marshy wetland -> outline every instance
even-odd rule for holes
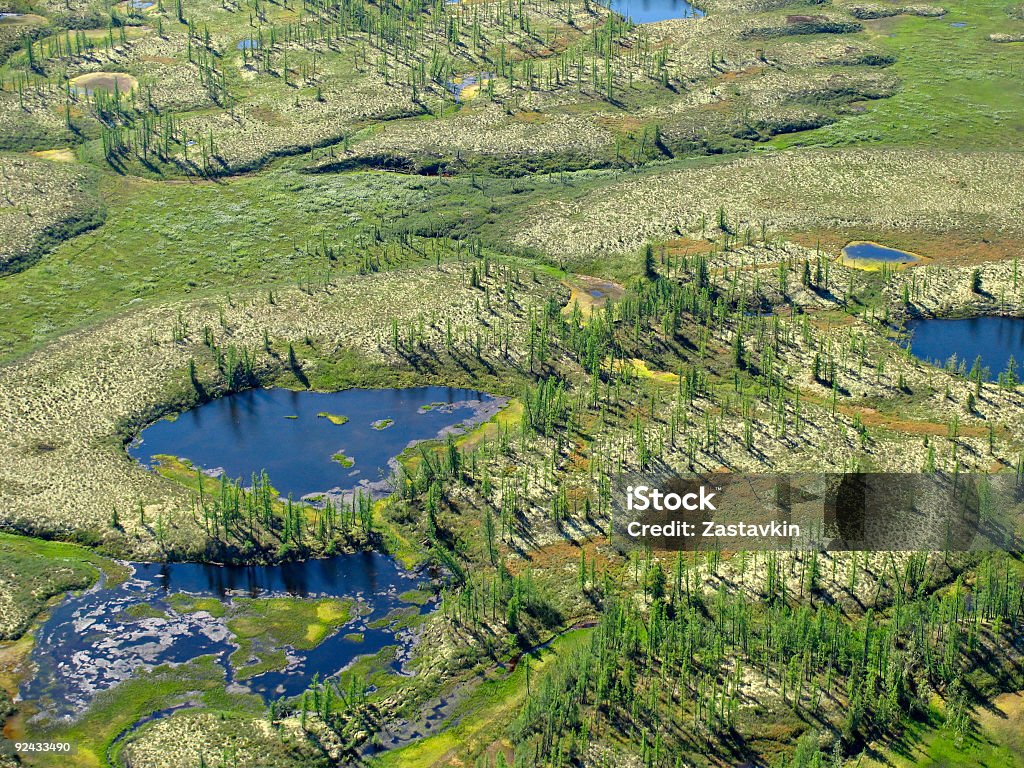
[[[382,2],[18,0],[0,8],[0,720],[0,768],[298,768],[358,764],[381,768],[674,768],[957,765],[1008,768],[1024,765],[1017,725],[1024,666],[1024,566],[1016,543],[1003,552],[812,551],[671,553],[633,549],[615,535],[620,480],[716,473],[929,473],[979,482],[979,521],[1011,543],[1020,505],[991,509],[1024,480],[1024,395],[1015,366],[1024,354],[1024,94],[1020,85],[1024,8],[1001,0],[953,0],[939,4],[806,0]],[[12,740],[71,742],[74,754],[12,753]]]
[[[186,663],[202,657],[212,657],[223,670],[227,685],[237,692],[257,695],[267,702],[301,694],[314,676],[327,681],[362,656],[372,657],[386,648],[393,652],[393,669],[400,674],[415,637],[409,629],[432,604],[429,575],[408,573],[388,557],[375,553],[358,553],[311,561],[271,566],[229,566],[188,563],[130,563],[131,574],[117,585],[98,584],[95,588],[63,601],[36,632],[37,643],[28,661],[34,671],[18,693],[36,712],[28,721],[46,727],[80,717],[97,698],[144,669]]]

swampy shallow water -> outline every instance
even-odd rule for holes
[[[486,87],[487,82],[494,77],[493,73],[482,72],[475,74],[458,75],[446,82],[446,88],[453,96],[456,102],[472,100],[478,96],[481,89]]]
[[[143,430],[138,440],[129,447],[129,455],[148,465],[159,455],[169,455],[187,459],[211,474],[223,473],[246,484],[253,474],[266,471],[274,487],[284,496],[292,495],[295,499],[324,494],[341,498],[357,489],[377,497],[387,494],[393,461],[408,446],[420,441],[444,437],[449,432],[459,433],[491,418],[508,400],[468,389],[429,386],[412,388],[354,389],[328,393],[274,389],[249,390],[213,400],[172,420],[161,420]]]
[[[961,319],[930,319],[911,321],[907,326],[910,336],[909,346],[914,356],[923,361],[941,366],[954,354],[958,362],[963,361],[969,371],[977,357],[981,357],[983,367],[988,369],[988,380],[996,380],[1006,370],[1011,356],[1016,360],[1018,378],[1021,365],[1024,361],[1024,318],[998,317],[977,317]]]
[[[33,702],[46,717],[72,718],[84,711],[97,695],[136,675],[142,669],[213,656],[233,691],[256,693],[266,700],[302,693],[316,673],[325,680],[358,658],[394,646],[392,668],[400,674],[416,640],[408,623],[434,607],[429,591],[438,573],[409,573],[388,556],[368,552],[272,566],[227,566],[191,563],[129,563],[133,575],[120,585],[100,584],[83,594],[67,596],[38,630],[31,660],[35,673],[21,686],[21,698]],[[412,444],[468,429],[494,415],[508,400],[467,389],[432,386],[400,389],[352,389],[330,394],[279,389],[246,391],[211,401],[172,420],[162,420],[146,428],[128,452],[145,464],[162,454],[186,458],[209,473],[226,472],[231,478],[246,478],[265,469],[279,492],[300,497],[323,493],[344,495],[358,489],[385,496],[395,457]],[[244,598],[283,598],[286,624],[310,620],[292,601],[328,598],[344,601],[326,609],[341,611],[337,620],[323,626],[324,639],[314,645],[283,641],[259,607],[249,605]],[[265,627],[241,652],[237,627]]]
[[[698,18],[704,15],[702,11],[684,0],[611,0],[609,7],[623,16],[631,18],[635,23],[647,23],[680,18]]]
[[[33,701],[48,718],[72,718],[83,712],[96,695],[126,680],[144,668],[170,663],[179,664],[210,654],[224,670],[226,683],[239,692],[253,692],[266,699],[301,694],[315,673],[323,679],[337,673],[359,656],[376,653],[387,646],[397,647],[393,668],[400,673],[416,639],[412,631],[395,626],[393,619],[423,614],[433,608],[433,600],[411,602],[401,596],[414,589],[428,587],[436,574],[407,572],[387,555],[368,552],[273,566],[225,566],[189,563],[130,563],[134,573],[124,583],[109,587],[102,584],[82,594],[65,598],[37,632],[31,662],[37,672],[21,687],[20,698]],[[181,602],[182,595],[198,598],[216,598],[227,610],[232,599],[247,597],[339,598],[353,603],[349,620],[311,650],[297,650],[289,646],[261,648],[261,654],[285,651],[286,662],[275,669],[241,679],[229,657],[238,647],[227,616]]]

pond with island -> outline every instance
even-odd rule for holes
[[[493,417],[508,400],[468,389],[429,386],[412,388],[352,389],[327,393],[281,389],[253,389],[214,400],[172,419],[160,420],[145,429],[127,452],[146,466],[158,463],[162,455],[186,459],[209,475],[225,474],[229,479],[241,479],[245,485],[254,473],[265,472],[282,496],[313,501],[349,497],[357,490],[379,499],[390,492],[389,478],[402,451],[417,443],[463,432]]]
[[[120,585],[101,585],[80,595],[70,596],[57,606],[37,633],[31,660],[36,673],[21,687],[20,698],[33,703],[43,721],[72,720],[85,711],[95,697],[145,670],[166,664],[182,664],[209,655],[223,670],[225,684],[235,693],[255,693],[266,701],[301,694],[315,674],[326,680],[359,658],[393,646],[392,670],[401,673],[415,640],[409,621],[435,607],[429,590],[433,574],[406,571],[389,556],[367,552],[271,566],[229,566],[193,563],[127,563],[133,573]],[[313,648],[294,639],[288,631],[275,632],[276,622],[256,600],[269,602],[269,609],[303,630],[312,625],[324,636]],[[328,615],[322,625],[307,623],[310,613],[295,605],[297,600],[314,602],[312,615]]]
[[[318,560],[254,566],[195,563],[124,563],[130,574],[122,583],[101,582],[82,594],[66,596],[37,631],[31,662],[35,673],[21,686],[20,695],[44,722],[76,719],[100,695],[147,669],[210,658],[223,670],[224,683],[232,693],[256,694],[267,701],[302,693],[316,674],[323,681],[336,676],[360,658],[383,652],[394,673],[409,674],[405,666],[415,645],[417,619],[437,606],[434,594],[441,574],[432,570],[407,571],[391,557],[375,552],[359,552]],[[378,498],[390,492],[389,477],[401,452],[421,442],[463,433],[494,416],[508,400],[470,389],[432,386],[397,389],[353,389],[329,393],[275,389],[248,390],[213,400],[183,414],[151,424],[129,448],[130,456],[149,467],[166,455],[188,460],[199,471],[241,479],[266,471],[279,493],[317,503],[325,496],[348,497],[359,491]]]

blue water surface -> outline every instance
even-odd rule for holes
[[[962,319],[926,319],[909,322],[907,328],[910,333],[910,350],[919,360],[942,366],[954,355],[970,369],[977,357],[981,357],[983,367],[988,369],[988,380],[995,380],[1006,369],[1011,355],[1015,359],[1019,377],[1024,359],[1024,318],[996,317],[978,317]]]
[[[329,393],[275,389],[252,389],[208,402],[171,420],[161,420],[144,429],[138,440],[129,447],[129,454],[144,464],[153,463],[159,454],[184,458],[207,471],[221,470],[231,479],[241,479],[247,486],[252,475],[266,471],[274,487],[284,496],[302,497],[322,493],[341,494],[359,488],[382,496],[395,457],[415,442],[441,437],[448,431],[460,432],[491,417],[507,400],[469,389],[430,386],[413,388],[353,389]],[[348,422],[338,425],[320,413],[346,417]],[[343,466],[334,456],[341,453],[353,462],[351,467]],[[382,429],[386,419],[393,423]]]
[[[698,18],[705,15],[702,11],[685,0],[611,0],[610,8],[623,16],[630,18],[636,23],[647,23],[680,18]]]
[[[874,243],[863,242],[848,245],[842,249],[845,257],[853,259],[891,263],[913,263],[919,261],[918,257],[904,251],[879,245]]]

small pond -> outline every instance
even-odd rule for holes
[[[301,694],[315,673],[323,679],[336,674],[361,655],[373,654],[390,645],[398,649],[392,666],[399,673],[415,641],[414,631],[393,626],[398,610],[407,618],[432,610],[433,600],[403,598],[410,590],[429,586],[430,574],[405,572],[394,560],[382,554],[369,552],[274,566],[224,566],[189,563],[159,564],[132,562],[133,576],[113,588],[102,584],[57,606],[37,633],[31,661],[37,673],[21,687],[20,698],[33,701],[48,718],[72,718],[81,713],[98,694],[130,678],[141,669],[169,663],[180,664],[209,654],[224,669],[226,682],[235,691],[256,693],[265,699]],[[281,662],[261,674],[240,674],[250,659],[228,659],[239,646],[229,625],[231,600],[246,597],[340,598],[352,602],[351,618],[310,651],[274,645],[259,648],[259,658],[279,653]],[[209,605],[191,601],[203,597],[221,602],[225,610],[211,610]]]
[[[703,11],[685,0],[608,0],[602,4],[624,17],[631,18],[634,23],[649,23],[673,19],[700,18],[705,15]],[[445,0],[445,4],[454,5],[460,0]]]
[[[477,74],[456,75],[446,83],[446,88],[454,97],[456,102],[472,100],[477,97],[487,82],[493,78],[493,73],[484,72]]]
[[[160,454],[185,458],[211,475],[224,474],[247,485],[252,475],[265,470],[275,488],[285,497],[350,496],[356,489],[378,498],[390,492],[389,478],[398,455],[413,443],[462,432],[494,416],[508,400],[468,389],[429,386],[412,388],[356,389],[327,393],[281,389],[256,389],[233,394],[207,403],[172,420],[161,420],[146,428],[128,450],[130,455],[145,464],[152,464]]]
[[[126,73],[116,72],[95,72],[80,75],[70,80],[70,86],[77,95],[92,96],[98,91],[103,91],[111,95],[118,94],[125,97],[138,86],[136,78]]]
[[[919,263],[921,258],[908,252],[866,241],[857,241],[849,244],[842,249],[843,262],[851,266],[860,266],[865,267],[887,265],[893,266]]]
[[[978,317],[962,319],[930,319],[911,321],[907,327],[910,334],[910,348],[915,357],[923,361],[941,366],[953,355],[970,370],[976,358],[981,357],[983,367],[988,369],[988,380],[997,380],[1000,373],[1006,370],[1011,356],[1016,360],[1018,377],[1024,360],[1024,318],[994,317]]]
[[[688,18],[699,18],[705,16],[702,11],[685,0],[611,0],[609,7],[614,11],[636,23],[649,23],[671,19]]]
[[[244,39],[238,43],[236,47],[239,50],[257,50],[260,46],[259,41],[255,39]]]

